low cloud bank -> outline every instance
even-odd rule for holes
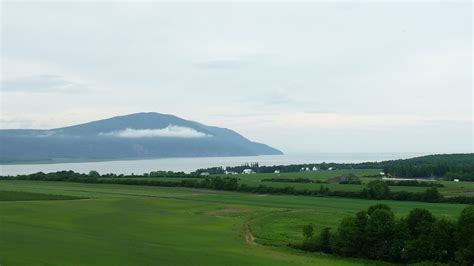
[[[115,131],[106,133],[99,133],[99,135],[105,136],[109,136],[127,138],[147,138],[164,137],[187,138],[195,138],[210,137],[212,136],[198,131],[192,128],[184,127],[174,125],[170,125],[165,128],[161,129],[139,129],[127,128],[124,130]]]

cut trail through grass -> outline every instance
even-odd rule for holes
[[[66,195],[58,195],[46,194],[29,192],[13,191],[0,191],[0,201],[25,201],[48,200],[68,200],[87,199],[84,197],[78,197]]]
[[[304,253],[289,247],[288,243],[298,243],[302,241],[302,225],[310,223],[316,224],[316,232],[323,228],[336,226],[345,217],[367,208],[376,202],[389,205],[397,216],[403,216],[416,207],[429,209],[438,217],[455,219],[466,205],[437,203],[382,201],[339,198],[310,197],[286,195],[262,195],[201,189],[78,183],[34,181],[1,181],[0,191],[17,191],[29,193],[65,195],[91,198],[87,200],[67,201],[34,201],[0,202],[2,233],[0,240],[0,265],[154,265],[159,261],[161,265],[271,265],[275,266],[300,265],[377,265],[377,262],[339,257],[317,253]],[[18,250],[23,251],[19,257]]]
[[[245,239],[247,244],[254,245],[258,245],[258,244],[255,240],[255,238],[251,230],[250,225],[249,223],[245,223],[244,225]]]

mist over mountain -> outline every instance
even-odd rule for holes
[[[172,115],[156,113],[139,113],[115,117],[67,127],[45,130],[10,129],[0,130],[0,163],[37,162],[46,162],[84,160],[104,160],[150,158],[191,157],[218,156],[240,156],[273,155],[282,154],[281,151],[264,144],[251,141],[234,131],[229,129],[204,125],[197,122],[182,119]]]

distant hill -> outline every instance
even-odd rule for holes
[[[156,113],[136,113],[67,127],[45,130],[10,129],[0,130],[0,163],[39,162],[78,161],[148,158],[191,157],[218,156],[240,156],[273,155],[283,154],[279,150],[260,143],[250,141],[233,130],[205,125],[192,121],[182,119],[172,115]]]

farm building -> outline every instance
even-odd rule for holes
[[[254,174],[255,172],[251,169],[244,169],[242,173],[243,174]]]

